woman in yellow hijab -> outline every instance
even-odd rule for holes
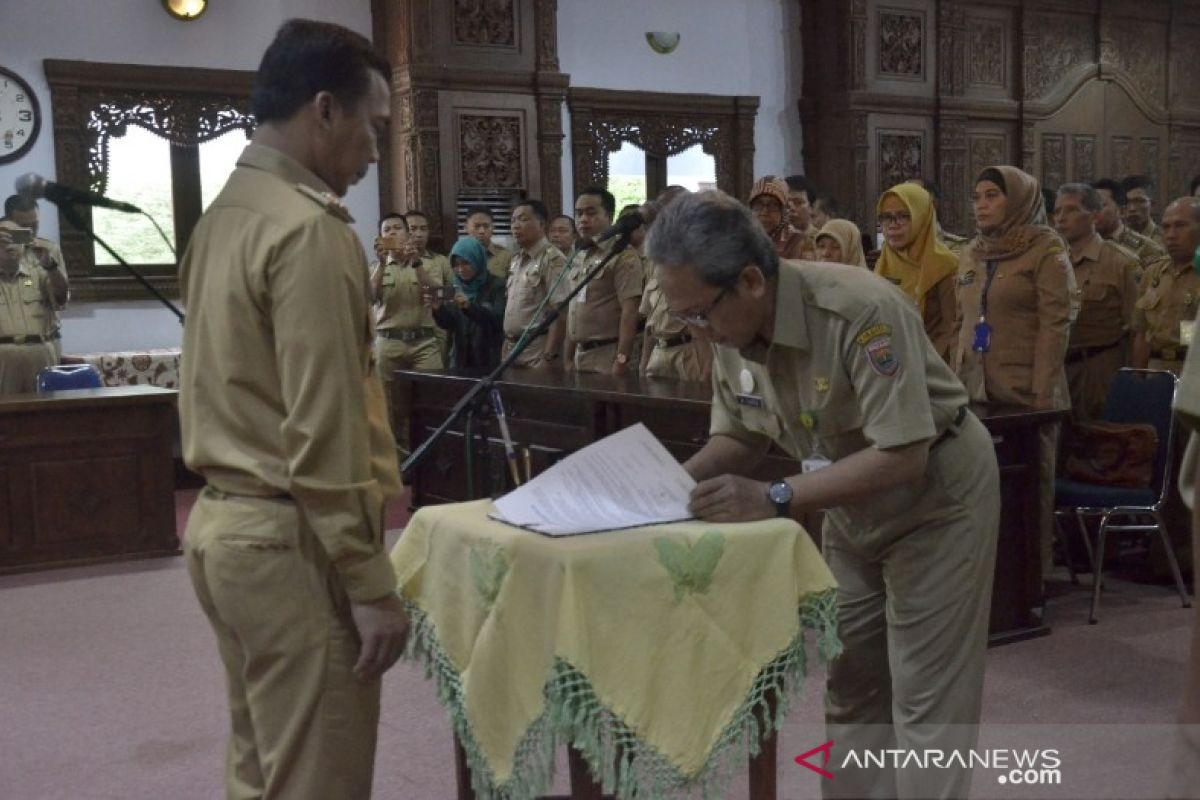
[[[851,265],[866,268],[867,264],[863,251],[861,232],[853,222],[843,219],[831,219],[823,225],[816,236],[816,254],[819,261]]]
[[[886,191],[881,197],[877,206],[877,215],[884,238],[882,251],[874,271],[895,284],[915,302],[923,317],[925,329],[936,350],[947,363],[951,363],[956,344],[956,279],[958,259],[936,236],[936,215],[930,194],[923,187],[910,183],[902,183]]]

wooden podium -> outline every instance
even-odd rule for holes
[[[620,379],[605,374],[534,370],[513,368],[498,386],[506,405],[511,433],[519,448],[529,448],[534,475],[566,454],[634,423],[644,423],[680,461],[695,453],[708,438],[711,387],[707,383],[685,382],[630,376]],[[1039,428],[1062,418],[1062,412],[1033,412],[1021,409],[974,408],[992,435],[999,464],[1002,506],[990,625],[992,645],[1049,633],[1041,619],[1042,589],[1038,520]],[[447,372],[425,372],[398,370],[393,397],[410,404],[410,441],[417,446],[447,417],[451,408],[476,380],[476,376]],[[413,505],[466,501],[464,428],[460,425],[445,435],[413,478]],[[489,447],[476,449],[472,461],[474,485],[495,497],[512,488],[505,461],[503,443],[493,422],[483,422]],[[802,471],[799,464],[782,453],[772,452],[762,460],[753,477],[767,481]],[[820,513],[800,519],[815,541],[820,542]],[[397,420],[404,405],[396,404]]]
[[[0,402],[0,574],[84,563],[180,553],[174,514],[174,473],[171,447],[175,421],[175,391],[153,387],[132,386],[4,397]]]

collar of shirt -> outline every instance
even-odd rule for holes
[[[336,196],[330,187],[320,178],[297,161],[279,150],[263,145],[251,143],[243,151],[237,162],[238,166],[242,166],[263,170],[279,177],[286,182],[304,184],[321,193]]]
[[[523,248],[518,249],[517,253],[518,257],[522,259],[522,263],[526,260],[531,261],[536,260],[550,245],[548,238],[544,236],[531,247],[527,249]]]
[[[1098,261],[1100,257],[1103,240],[1098,234],[1094,234],[1091,238],[1079,248],[1078,255],[1071,253],[1071,261],[1073,265],[1077,265],[1085,260],[1094,261]]]
[[[1195,268],[1191,260],[1187,261],[1182,264],[1177,264],[1172,260],[1169,270],[1173,277],[1179,277]]]
[[[807,316],[803,309],[797,314],[796,301],[800,297],[803,306],[807,306],[812,300],[811,292],[805,284],[799,266],[780,260],[775,289],[775,317],[771,343],[758,339],[740,350],[740,354],[746,359],[760,363],[765,363],[771,347],[776,344],[801,350],[809,350],[810,339],[806,324]]]

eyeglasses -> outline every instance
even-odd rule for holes
[[[686,314],[681,314],[668,309],[667,314],[674,321],[693,327],[706,329],[711,326],[709,316],[721,301],[730,292],[730,287],[723,287],[710,305],[702,311]]]
[[[881,227],[885,227],[893,225],[905,225],[911,222],[911,215],[903,211],[898,213],[883,213],[878,216],[878,220]]]

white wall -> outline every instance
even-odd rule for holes
[[[9,195],[16,176],[29,172],[55,177],[54,151],[49,92],[42,64],[44,58],[254,70],[280,23],[295,16],[328,20],[371,36],[370,0],[340,0],[336,3],[313,0],[213,0],[207,13],[200,20],[184,23],[167,16],[158,0],[109,0],[86,2],[75,0],[0,0],[0,63],[25,78],[37,94],[45,121],[37,142],[28,155],[0,169],[0,197]],[[73,352],[178,346],[182,330],[171,314],[152,300],[143,302],[73,304],[64,315],[64,351]],[[374,170],[347,195],[346,201],[356,219],[356,230],[369,246],[379,212],[377,174]],[[47,237],[58,239],[58,219],[54,206],[42,203],[42,229]]]
[[[759,96],[760,102],[755,129],[755,175],[802,173],[801,130],[797,108],[801,85],[799,42],[799,3],[795,0],[608,0],[602,3],[579,0],[560,0],[558,7],[559,66],[574,87]],[[660,55],[651,50],[644,37],[646,31],[680,32],[682,41],[672,54]],[[564,208],[572,208],[569,112],[564,111]]]

